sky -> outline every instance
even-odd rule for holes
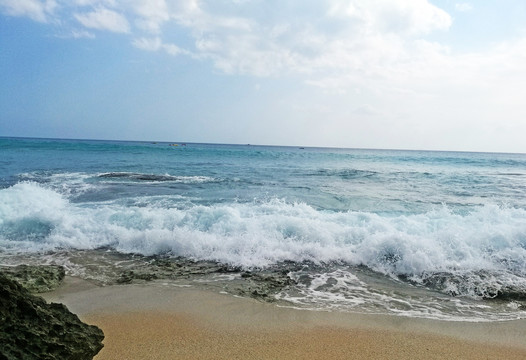
[[[227,143],[365,148],[508,152],[526,152],[526,2],[522,0],[473,0],[469,1],[431,0],[0,0],[0,136]]]

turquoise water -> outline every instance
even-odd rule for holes
[[[280,147],[244,145],[180,144],[132,142],[0,138],[0,255],[6,258],[14,254],[58,254],[65,251],[109,248],[123,253],[158,254],[216,261],[246,268],[265,268],[287,261],[312,264],[310,269],[289,273],[299,281],[297,287],[279,297],[297,306],[395,312],[413,316],[497,319],[524,317],[526,287],[526,155],[473,153]],[[407,302],[403,307],[392,305],[397,302]]]

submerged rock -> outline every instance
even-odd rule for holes
[[[95,326],[88,325],[82,322],[62,304],[48,303],[40,297],[33,295],[25,288],[0,271],[0,359],[15,360],[30,360],[34,359],[45,360],[58,360],[73,359],[77,360],[92,359],[103,347],[102,341],[104,337],[102,330]]]
[[[54,265],[37,265],[33,266],[27,265],[19,265],[14,267],[4,267],[1,269],[5,274],[5,275],[19,283],[28,290],[33,293],[39,293],[48,292],[56,289],[61,283],[65,276],[65,271],[62,266]]]

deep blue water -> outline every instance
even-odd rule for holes
[[[355,279],[352,271],[341,267],[364,266],[375,274],[426,286],[437,283],[439,292],[473,299],[511,292],[526,295],[526,155],[477,153],[278,147],[246,145],[189,144],[174,146],[167,143],[0,138],[0,254],[59,252],[65,250],[107,247],[126,253],[165,254],[218,261],[245,267],[265,267],[287,260],[340,266],[315,275],[296,294],[283,297],[299,304],[306,301],[334,303],[336,294],[344,294],[350,308],[359,300],[349,289],[370,286],[369,280]],[[518,315],[524,310],[520,297],[506,305]],[[318,283],[332,284],[338,282],[329,290],[315,290]]]

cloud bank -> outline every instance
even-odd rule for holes
[[[447,46],[428,40],[427,35],[439,32],[447,32],[453,21],[450,14],[426,0],[328,0],[311,3],[298,0],[290,2],[249,0],[240,1],[182,0],[171,1],[167,0],[0,0],[0,9],[8,16],[24,16],[36,21],[60,24],[61,29],[68,28],[73,38],[92,38],[101,32],[111,32],[124,35],[123,40],[140,50],[151,51],[163,51],[174,56],[184,55],[212,62],[216,69],[228,74],[242,74],[256,76],[300,75],[310,84],[326,88],[344,88],[350,85],[357,86],[371,78],[382,78],[399,81],[410,78],[426,80],[448,76],[457,80],[458,74],[452,68],[461,68],[463,76],[465,67],[480,67],[474,72],[485,73],[488,53],[454,55]],[[501,60],[516,62],[513,58],[521,44],[512,49],[513,44],[507,44],[508,54],[501,48],[494,53]],[[470,3],[458,3],[454,6],[461,12],[472,9]],[[182,34],[190,41],[180,44],[170,40]]]
[[[451,17],[444,11],[425,0],[371,0],[366,2],[355,0],[326,0],[312,4],[297,0],[284,4],[278,1],[240,1],[156,0],[152,1],[142,0],[123,1],[115,0],[81,0],[71,1],[49,0],[0,0],[0,6],[4,13],[11,16],[24,16],[43,22],[53,21],[71,29],[72,34],[96,30],[127,34],[131,38],[130,43],[140,49],[150,51],[183,46],[165,40],[182,31],[193,40],[184,51],[168,51],[171,55],[192,54],[197,58],[212,60],[217,69],[229,73],[265,76],[286,73],[313,73],[324,71],[358,70],[365,64],[373,63],[378,66],[386,62],[402,60],[418,38],[434,31],[445,31],[451,26]]]

